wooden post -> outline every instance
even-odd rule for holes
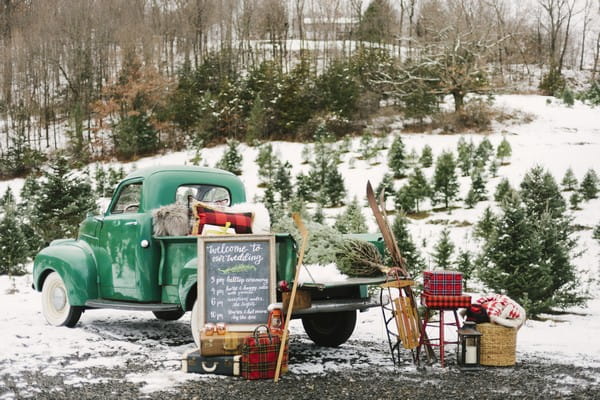
[[[302,266],[305,249],[308,238],[308,232],[305,227],[299,214],[294,212],[292,215],[293,219],[301,234],[302,240],[293,284],[285,320],[284,328],[274,377],[274,382],[278,382],[280,375],[282,362],[285,351],[285,345],[288,338],[288,329],[293,310],[293,306],[298,285],[299,273]]]

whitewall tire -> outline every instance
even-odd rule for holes
[[[68,299],[67,290],[62,279],[58,273],[53,272],[48,275],[43,284],[42,291],[42,311],[46,320],[50,325],[57,326],[62,326],[73,327],[78,321],[83,310],[82,307],[71,306]]]
[[[197,348],[200,348],[200,331],[198,311],[198,302],[197,299],[194,303],[192,310],[191,320],[190,324],[193,338]]]

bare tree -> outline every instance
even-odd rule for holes
[[[548,53],[550,69],[555,70],[560,74],[562,73],[564,58],[568,44],[571,26],[571,21],[573,16],[575,4],[575,0],[538,0],[542,12],[545,17],[540,19],[541,26],[548,36],[549,41],[548,46],[549,53]]]

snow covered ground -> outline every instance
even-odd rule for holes
[[[34,369],[46,375],[65,375],[73,377],[67,384],[76,385],[106,379],[91,372],[80,373],[95,368],[114,368],[142,362],[153,366],[152,372],[133,372],[126,378],[132,382],[144,382],[144,391],[164,390],[186,380],[214,378],[179,372],[181,354],[194,347],[188,327],[189,313],[178,322],[160,322],[151,314],[109,310],[97,310],[84,313],[76,329],[48,327],[41,314],[40,295],[31,289],[31,275],[25,275],[14,280],[14,286],[7,276],[0,277],[0,376],[9,375],[34,395],[36,388],[18,378],[21,372]],[[497,125],[488,137],[496,147],[505,135],[513,150],[510,165],[500,167],[498,178],[490,179],[487,192],[491,194],[502,177],[508,177],[513,186],[518,185],[526,171],[533,166],[541,165],[552,172],[557,181],[561,180],[567,168],[571,167],[580,181],[587,169],[594,168],[600,175],[600,111],[578,103],[570,109],[554,99],[548,105],[546,96],[512,95],[497,97],[496,104],[508,110],[513,109],[533,115],[535,120],[528,124]],[[593,299],[584,307],[570,310],[567,314],[548,316],[546,321],[528,321],[518,334],[517,361],[532,360],[581,366],[600,367],[600,298],[596,281],[592,287]],[[293,342],[307,352],[301,357],[292,357],[291,374],[325,373],[371,365],[393,369],[387,350],[387,340],[379,308],[359,314],[357,329],[350,341],[337,350],[310,347],[299,321],[292,322]],[[600,199],[581,203],[582,210],[574,211],[575,223],[587,228],[579,232],[579,249],[586,252],[574,261],[583,277],[596,279],[600,271],[600,245],[592,237],[591,228],[600,222]],[[432,224],[431,220],[476,222],[481,212],[490,203],[482,202],[473,209],[457,209],[450,212],[437,212],[425,219],[411,222],[410,227],[415,243],[426,245],[420,249],[428,262],[431,249],[444,225],[438,223]],[[356,195],[362,203],[367,179],[377,186],[386,170],[384,152],[377,166],[357,159],[352,169],[348,161],[355,153],[346,154],[340,169],[344,176],[350,199]],[[407,150],[416,149],[419,154],[425,143],[431,146],[435,157],[444,150],[454,150],[461,135],[405,134],[403,138]],[[254,160],[258,150],[244,147],[244,173],[241,178],[247,186],[249,200],[260,193]],[[290,161],[293,175],[309,168],[301,163],[302,144],[275,142],[274,147],[282,159]],[[134,166],[178,164],[193,157],[192,153],[180,152],[138,160]],[[478,244],[472,237],[471,227],[458,227],[451,224],[451,237],[458,249],[467,248],[476,251]],[[203,151],[202,158],[212,167],[222,154],[223,146]],[[0,182],[0,195],[10,185],[17,194],[23,180]],[[463,196],[471,183],[469,178],[460,178]],[[482,135],[465,134],[466,139],[478,144]],[[365,209],[370,228],[373,232],[376,226],[369,211]],[[0,388],[0,399],[11,399],[14,395]],[[328,216],[333,217],[341,210],[325,210]],[[357,151],[359,139],[354,139],[352,148]],[[423,171],[430,177],[434,168]]]

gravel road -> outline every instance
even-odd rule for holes
[[[365,360],[373,360],[372,352],[385,352],[385,346],[373,347],[373,343],[350,341],[334,352],[316,347],[302,336],[294,338],[291,344],[293,351],[290,357],[291,373],[285,374],[277,385],[271,381],[247,381],[241,378],[208,376],[193,374],[192,379],[180,382],[175,386],[148,391],[144,382],[133,382],[129,377],[133,374],[142,374],[158,370],[178,370],[177,362],[172,362],[168,365],[145,364],[143,359],[133,357],[126,365],[115,367],[93,367],[77,369],[76,375],[72,372],[50,376],[38,371],[27,371],[16,377],[5,373],[0,379],[0,399],[95,399],[99,400],[116,399],[313,399],[525,399],[600,399],[600,368],[554,364],[547,360],[539,359],[518,360],[517,366],[505,368],[486,368],[478,372],[463,373],[453,365],[443,369],[436,365],[418,369],[407,362],[402,366],[365,364]],[[346,365],[337,371],[330,368],[326,373],[294,373],[294,365],[310,363],[336,363],[336,357],[331,354],[338,354],[340,364]],[[73,360],[63,359],[56,362],[66,365]],[[0,370],[7,370],[0,359]]]

